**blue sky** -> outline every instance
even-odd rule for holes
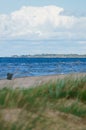
[[[13,0],[15,1],[9,0],[0,0],[0,56],[22,55],[33,54],[40,54],[44,53],[59,54],[69,54],[73,53],[80,54],[86,54],[86,35],[85,37],[86,31],[86,4],[86,0],[71,0],[73,1],[65,0]]]
[[[83,14],[81,13],[86,13],[86,0],[0,0],[0,13],[9,13],[19,9],[23,6],[41,6],[50,5],[54,5],[59,6],[64,8],[65,10],[70,11],[74,13],[74,11],[78,11],[76,13],[78,14],[79,13]]]

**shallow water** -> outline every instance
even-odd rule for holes
[[[45,75],[62,74],[74,73],[81,72],[86,72],[86,58],[0,58],[0,79],[2,79],[6,78],[8,72],[13,73],[14,75],[14,77],[18,77],[31,76],[40,76]]]

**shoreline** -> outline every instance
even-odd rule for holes
[[[70,78],[68,77],[79,78],[85,76],[86,76],[86,73],[73,73],[69,74],[64,74],[52,75],[40,76],[36,76],[32,77],[34,76],[23,77],[17,78],[13,78],[12,80],[2,79],[0,81],[0,89],[5,87],[16,88],[29,88],[38,86],[42,84],[45,84],[49,82],[53,82],[57,80],[58,79],[63,79],[67,77]]]

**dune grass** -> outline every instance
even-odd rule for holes
[[[34,88],[24,89],[20,89],[4,88],[0,90],[0,130],[42,130],[40,129],[46,130],[51,129],[49,130],[55,129],[53,125],[53,118],[49,119],[49,112],[53,112],[54,114],[59,111],[60,112],[64,113],[71,114],[80,118],[85,119],[86,119],[86,76],[79,78],[75,78],[67,77],[63,79],[59,79],[55,82],[51,82],[38,86]],[[63,126],[61,121],[60,124],[59,129],[64,127],[64,124]],[[16,114],[17,112],[17,116]]]

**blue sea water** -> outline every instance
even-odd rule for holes
[[[66,74],[71,73],[86,72],[86,58],[0,58],[0,79],[5,79],[7,77],[7,73],[9,72],[14,74],[13,76],[14,78],[17,77],[34,76],[52,75],[57,74]]]

